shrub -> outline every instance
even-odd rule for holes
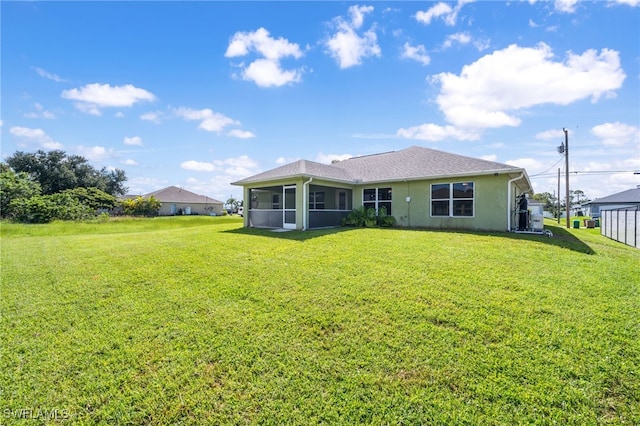
[[[368,227],[377,227],[375,226],[390,227],[396,224],[395,217],[387,215],[387,209],[383,206],[378,210],[377,214],[374,208],[365,209],[364,207],[360,207],[351,211],[348,216],[342,220],[342,226]]]

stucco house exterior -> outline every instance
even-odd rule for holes
[[[147,198],[152,196],[159,200],[162,204],[159,213],[160,216],[178,215],[223,215],[223,203],[210,197],[197,194],[175,186],[171,186],[146,194],[142,197]]]
[[[599,218],[601,214],[601,210],[609,210],[632,207],[640,207],[640,186],[635,188],[627,190],[604,197],[596,199],[584,204],[587,215],[595,218]]]
[[[282,228],[302,230],[337,226],[354,209],[360,207],[379,209],[383,206],[396,220],[396,226],[480,230],[512,230],[516,228],[517,200],[521,194],[533,192],[531,183],[524,169],[508,165],[417,146],[413,146],[402,150],[352,158],[330,164],[323,164],[306,160],[301,160],[231,183],[243,187],[244,203],[244,226],[249,227]]]

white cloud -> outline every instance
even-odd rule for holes
[[[47,72],[47,71],[39,67],[32,67],[33,70],[39,75],[44,78],[57,82],[65,82],[68,81],[55,74]]]
[[[287,71],[282,68],[279,62],[268,59],[257,59],[249,64],[243,71],[243,78],[246,80],[252,81],[260,87],[277,87],[292,83],[300,82],[302,77],[302,72],[299,70],[291,70]]]
[[[114,116],[116,118],[123,118],[125,116],[124,113],[123,113],[119,111],[120,112],[115,113]]]
[[[538,160],[531,158],[520,158],[522,159],[507,160],[505,163],[509,165],[526,169],[527,173],[530,175],[544,170],[548,165]]]
[[[203,172],[211,172],[217,169],[213,164],[205,162],[201,162],[193,160],[189,160],[191,161],[186,161],[180,164],[180,167],[186,170],[196,171]]]
[[[258,163],[246,155],[240,155],[242,156],[227,159],[214,161],[214,163],[220,166],[228,166],[246,168],[253,168],[257,167]]]
[[[458,128],[450,125],[442,126],[430,123],[406,128],[402,128],[397,131],[397,136],[409,139],[414,139],[435,142],[450,139],[455,139],[465,141],[479,140],[481,134],[477,130]]]
[[[123,141],[124,144],[127,145],[143,145],[142,139],[138,136],[135,136],[131,137],[125,137]]]
[[[186,120],[201,120],[198,128],[212,132],[220,132],[226,127],[232,125],[239,125],[240,123],[220,113],[215,112],[210,109],[195,110],[190,108],[181,107],[174,110],[174,112],[177,116],[185,119]]]
[[[599,53],[594,50],[589,50],[580,55],[569,52],[564,62],[554,62],[551,49],[543,42],[533,48],[526,48],[513,45],[484,56],[472,64],[464,66],[460,74],[441,73],[433,77],[432,81],[441,85],[440,93],[436,100],[447,121],[458,127],[469,128],[487,128],[520,125],[520,119],[513,114],[517,111],[542,104],[567,105],[575,101],[591,97],[593,103],[603,96],[613,96],[616,89],[620,88],[626,76],[620,65],[619,53],[609,49],[602,49]]]
[[[303,68],[288,70],[283,69],[280,61],[284,58],[291,57],[298,59],[302,57],[303,53],[298,44],[290,42],[283,38],[273,39],[265,28],[260,28],[253,32],[236,32],[232,38],[225,53],[225,57],[231,58],[245,56],[253,52],[261,56],[247,66],[241,65],[243,79],[255,82],[258,86],[263,87],[281,86],[301,81]]]
[[[640,0],[609,0],[609,3],[627,5],[632,7],[636,7],[640,5]]]
[[[129,84],[122,86],[111,86],[108,84],[95,83],[86,85],[82,87],[62,91],[61,98],[77,101],[75,107],[84,112],[95,115],[100,115],[100,108],[109,107],[130,107],[139,102],[156,100],[155,95],[143,89],[135,87]]]
[[[36,111],[35,112],[31,112],[24,114],[24,117],[29,118],[38,118],[53,119],[56,117],[55,114],[49,111],[45,110],[43,106],[38,103],[34,103],[34,107]]]
[[[320,163],[326,164],[330,164],[334,162],[335,161],[343,161],[345,160],[354,157],[350,154],[329,154],[319,153],[316,158],[316,161]]]
[[[440,2],[430,8],[426,11],[420,11],[416,13],[415,17],[418,22],[428,25],[436,18],[442,17],[446,25],[451,26],[456,25],[459,13],[463,6],[476,0],[459,0],[454,8],[443,2]]]
[[[412,47],[407,41],[403,46],[400,57],[403,58],[416,60],[424,65],[428,65],[431,59],[423,45],[413,46]]]
[[[602,140],[603,144],[609,146],[623,146],[631,142],[640,143],[640,130],[638,127],[625,124],[618,122],[613,123],[606,123],[596,126],[591,129],[591,133]]]
[[[155,112],[150,112],[140,115],[140,119],[144,121],[149,121],[153,122],[157,124],[160,123],[163,113],[160,111],[153,111]]]
[[[26,142],[33,142],[37,143],[40,147],[51,150],[62,149],[63,145],[55,141],[41,129],[36,129],[21,127],[13,127],[9,129],[10,133]]]
[[[231,130],[228,134],[228,136],[234,137],[242,139],[254,138],[255,134],[249,131],[246,131],[238,129],[233,129],[235,130]]]
[[[550,140],[564,140],[564,134],[563,130],[559,129],[550,129],[536,134],[534,138],[547,141]]]
[[[443,48],[449,48],[455,43],[463,45],[468,44],[472,41],[470,34],[466,32],[461,32],[453,34],[448,36],[443,44]]]
[[[430,8],[426,11],[418,11],[415,16],[417,21],[427,25],[431,23],[433,19],[444,15],[448,15],[452,13],[452,9],[447,3],[440,2]]]
[[[124,165],[131,166],[137,166],[138,164],[139,163],[132,159],[127,159],[120,162]]]
[[[555,10],[556,10],[563,13],[574,13],[578,0],[555,0],[554,4]]]
[[[77,151],[83,156],[88,159],[94,161],[98,161],[113,157],[114,156],[114,152],[112,148],[107,149],[107,148],[101,146],[97,146],[87,147],[81,145],[77,147]]]
[[[338,31],[325,41],[328,52],[337,62],[340,68],[343,69],[362,64],[363,59],[371,56],[380,57],[381,53],[380,47],[377,43],[377,36],[373,28],[366,31],[361,35],[356,32],[363,24],[364,16],[375,9],[371,6],[351,6],[348,11],[351,16],[351,22],[346,21],[341,17],[334,18],[334,24]]]

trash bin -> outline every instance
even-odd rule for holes
[[[578,220],[574,220],[573,223],[573,227],[574,229],[578,229],[580,226],[580,221]]]
[[[599,218],[596,218],[595,221],[595,227],[600,227],[600,225]]]

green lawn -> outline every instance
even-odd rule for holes
[[[566,229],[548,221],[554,238],[526,235],[387,229],[346,229],[280,233],[243,229],[237,218],[181,217],[92,223],[61,223],[28,226],[2,223],[1,286],[0,424],[41,424],[44,420],[88,424],[470,424],[640,424],[640,251],[600,236],[599,229]]]

